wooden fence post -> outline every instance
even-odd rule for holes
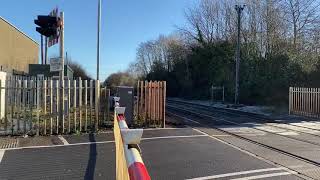
[[[291,107],[292,99],[291,101],[292,91],[292,87],[289,87],[289,116],[291,113]]]
[[[95,117],[96,115],[95,122],[95,131],[98,131],[99,119],[99,110],[100,90],[99,91],[100,87],[100,82],[101,81],[97,80],[95,82],[95,92],[96,90],[95,95]]]
[[[50,133],[52,136],[53,132],[53,113],[52,115],[53,111],[53,81],[51,80],[49,81],[50,85]]]
[[[165,121],[166,115],[165,117],[166,113],[165,115],[166,108],[165,110],[166,106],[166,81],[163,81],[164,84],[162,85],[164,86],[163,89],[163,94],[164,98],[163,99],[164,103],[163,104],[163,128],[165,128]]]
[[[139,116],[141,119],[142,121],[142,118],[144,123],[145,123],[145,119],[143,119],[143,114],[144,114],[143,109],[144,111],[143,104],[144,100],[143,87],[144,86],[143,81],[140,81],[140,89],[137,90],[140,91],[140,116]]]
[[[18,105],[17,109],[17,113],[16,111],[17,115],[17,127],[18,125],[17,129],[19,133],[20,131],[20,123],[21,117],[20,119],[21,111],[21,88],[22,90],[21,85],[21,81],[22,80],[18,79],[18,82],[17,93],[18,91],[17,96],[17,107]]]
[[[80,125],[79,130],[82,131],[82,81],[80,76],[78,81],[79,92],[78,90],[79,94],[79,104],[78,102],[79,106],[79,127]]]
[[[315,88],[316,94],[316,117],[319,118],[319,88]]]
[[[162,107],[163,109],[163,103],[162,105],[163,101],[163,97],[162,92],[163,94],[162,87],[162,82],[164,81],[160,81],[159,84],[159,117],[160,123],[163,127],[162,123],[163,119],[162,113],[163,111]]]
[[[46,136],[47,132],[47,114],[46,110],[47,111],[46,107],[47,103],[47,98],[46,100],[47,93],[46,95],[47,91],[47,80],[43,80],[43,112],[44,128],[44,133]]]
[[[77,100],[76,102],[77,97],[76,99],[77,96],[76,95],[77,92],[76,87],[76,80],[73,80],[73,112],[74,118],[73,116],[74,124],[74,132],[78,131],[77,130],[77,119],[76,115],[77,117],[76,111],[77,113],[76,109],[77,105],[76,107]]]
[[[37,112],[37,128],[36,133],[37,131],[36,135],[39,136],[40,128],[40,82],[38,78],[36,81],[37,85],[36,83],[36,101],[37,107],[36,112],[37,110],[36,114]]]
[[[149,95],[148,94],[147,90],[148,92],[148,83],[149,82],[145,81],[144,86],[144,91],[145,97],[144,101],[145,99],[144,106],[144,120],[146,124],[148,120],[147,121],[148,116],[147,118],[148,114],[148,100],[147,100]]]
[[[68,106],[67,114],[68,118],[68,131],[70,134],[71,130],[71,111],[70,113],[71,105],[71,83],[70,79],[67,80],[68,86],[67,85],[68,93],[68,104],[67,102]]]
[[[149,95],[148,100],[148,118],[149,124],[152,120],[152,113],[151,111],[152,107],[151,109],[152,95],[152,90],[151,92],[152,88],[151,90],[152,82],[152,81],[148,83],[148,97]]]
[[[110,103],[109,105],[110,101],[109,102],[110,95],[110,89],[107,89],[107,100],[106,98],[107,102],[107,121],[110,121]]]
[[[139,106],[140,98],[140,94],[139,90],[140,86],[138,85],[140,85],[140,81],[138,81],[137,84],[137,100],[136,104],[137,108],[136,115],[138,122],[139,120],[139,108],[140,110]]]
[[[26,105],[27,106],[26,102],[27,94],[27,80],[23,80],[23,97],[22,101],[24,109],[23,107],[24,114],[23,117],[24,122],[23,120],[24,124],[24,133],[28,132],[27,131],[26,126],[26,118],[27,120],[26,115],[27,109]]]
[[[55,83],[56,87],[56,102],[55,100],[56,104],[56,133],[59,134],[59,112],[58,114],[59,110],[59,98],[60,100],[59,95],[59,82],[61,81],[57,80],[56,81],[56,85]]]
[[[159,101],[160,100],[159,93],[159,81],[157,81],[156,84],[156,117],[157,123],[158,125],[160,121],[160,125],[161,124],[159,116],[159,106],[160,108]]]
[[[87,115],[88,117],[87,110],[87,92],[88,94],[87,87],[87,80],[85,80],[84,83],[84,87],[85,93],[84,91],[85,94],[84,99],[85,113],[85,131],[87,131],[88,121],[87,123],[88,118]]]
[[[92,116],[93,112],[92,114],[93,104],[93,80],[90,80],[90,123],[91,129],[93,127],[92,122]]]

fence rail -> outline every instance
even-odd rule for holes
[[[290,87],[289,90],[289,114],[292,114],[304,116],[318,118],[320,117],[320,88],[312,88],[294,87]]]
[[[0,134],[35,134],[39,135],[69,133],[81,131],[96,130],[107,118],[107,108],[101,108],[103,102],[109,102],[105,99],[108,91],[104,88],[100,89],[100,82],[92,80],[81,80],[80,78],[76,80],[71,80],[67,79],[63,81],[63,84],[57,80],[29,77],[21,77],[9,76],[4,82],[0,80]],[[106,93],[100,96],[101,93]]]
[[[149,81],[151,82],[145,81],[138,81],[137,88],[137,106],[136,104],[137,109],[136,112],[138,120],[143,122],[144,123],[149,125],[153,125],[165,127],[165,119],[166,85],[166,81]]]

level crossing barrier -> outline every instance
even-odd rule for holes
[[[114,134],[116,149],[116,180],[149,180],[151,179],[145,166],[141,156],[141,151],[138,145],[140,143],[143,131],[142,129],[129,129],[126,122],[124,114],[125,110],[125,107],[115,107],[114,116]]]

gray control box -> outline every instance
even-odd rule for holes
[[[125,107],[125,113],[126,121],[128,125],[132,125],[133,124],[134,112],[134,89],[133,87],[125,86],[118,86],[117,89],[117,94],[116,96],[120,97],[119,103],[120,105],[120,107]]]

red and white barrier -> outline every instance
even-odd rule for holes
[[[126,123],[124,113],[126,108],[122,107],[115,107],[115,120],[118,122],[114,124],[116,125],[114,126],[118,125],[120,130],[120,133],[122,141],[123,148],[115,149],[119,151],[123,150],[125,158],[119,158],[119,157],[116,159],[125,159],[127,168],[127,172],[121,172],[123,171],[117,169],[117,171],[117,173],[128,173],[130,180],[149,180],[151,179],[147,170],[143,162],[139,149],[138,144],[140,143],[143,131],[142,129],[129,129]],[[117,163],[117,168],[120,167]],[[127,176],[123,175],[125,176],[121,176],[122,178]],[[116,162],[119,163],[119,164],[124,162]],[[119,154],[117,153],[122,154],[121,152],[116,153]],[[117,177],[119,177],[118,174]]]

